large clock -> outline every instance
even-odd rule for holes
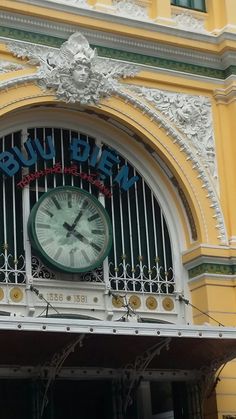
[[[55,188],[45,193],[34,206],[31,212],[28,223],[28,233],[32,246],[37,254],[47,266],[61,271],[73,273],[86,272],[99,266],[108,254],[110,250],[112,242],[112,232],[110,220],[106,211],[102,205],[94,196],[83,190],[72,186],[64,186]]]

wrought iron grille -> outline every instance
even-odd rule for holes
[[[47,127],[28,129],[27,136],[33,140],[37,138],[46,154],[50,154],[47,138],[51,137],[56,152],[53,158],[46,160],[41,158],[33,165],[20,171],[13,177],[6,177],[1,174],[1,195],[0,214],[2,221],[0,225],[0,232],[2,251],[0,258],[0,282],[23,283],[26,279],[26,272],[35,278],[50,279],[58,278],[59,274],[52,271],[42,264],[37,255],[32,254],[27,241],[27,220],[31,209],[43,193],[52,188],[64,185],[73,185],[86,190],[97,197],[104,205],[111,218],[113,233],[113,245],[108,259],[98,270],[82,275],[73,275],[73,280],[107,282],[113,290],[121,291],[150,292],[162,294],[175,292],[175,283],[172,265],[171,247],[170,240],[165,218],[156,198],[142,176],[124,157],[120,156],[120,166],[116,167],[111,177],[102,180],[105,190],[112,193],[102,193],[95,185],[88,181],[88,175],[97,175],[96,169],[92,170],[87,161],[77,165],[71,161],[70,146],[72,139],[79,138],[86,141],[92,148],[96,142],[103,150],[111,147],[107,144],[98,144],[95,139],[83,133],[72,130]],[[138,174],[139,180],[127,191],[123,190],[113,181],[120,168],[125,163],[129,170],[129,178]],[[26,139],[26,134],[18,131],[1,138],[0,151],[9,151],[15,146],[23,150],[23,138]],[[72,279],[65,274],[60,274],[60,279]],[[30,159],[30,154],[24,150],[25,160]]]

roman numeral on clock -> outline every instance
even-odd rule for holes
[[[81,252],[84,257],[84,258],[88,264],[89,263],[91,262],[86,252],[84,252],[86,251],[82,249]]]
[[[91,248],[92,247],[99,252],[100,252],[102,248],[95,243],[91,242],[90,243]]]
[[[63,248],[61,247],[59,248],[58,248],[54,256],[54,259],[57,260],[60,256],[63,250]]]
[[[41,212],[42,212],[47,215],[51,217],[53,217],[54,214],[45,208],[41,208]]]
[[[52,227],[48,224],[40,223],[36,223],[36,226],[39,228],[44,228],[42,229],[46,228],[44,229],[49,229]]]
[[[60,210],[61,208],[61,207],[58,201],[55,197],[53,197],[51,198],[56,207],[56,208]]]
[[[95,229],[90,231],[92,232],[92,233],[96,235],[104,235],[105,233],[105,231],[100,229]]]
[[[91,222],[97,219],[98,217],[99,219],[99,214],[97,213],[93,215],[88,218],[88,221]]]

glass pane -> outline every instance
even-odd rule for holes
[[[194,0],[194,7],[195,9],[205,11],[205,0]]]
[[[172,0],[171,3],[173,5],[180,6],[182,7],[194,9],[204,11],[206,10],[205,5],[205,0]]]
[[[180,6],[185,7],[191,7],[191,1],[189,0],[178,0],[177,4]]]

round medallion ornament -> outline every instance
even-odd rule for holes
[[[112,303],[115,308],[120,308],[124,306],[124,301],[123,297],[119,296],[113,296],[112,299]]]
[[[146,300],[146,305],[149,310],[154,310],[156,309],[158,304],[157,305],[157,301],[155,297],[149,296]]]
[[[3,300],[4,296],[4,292],[2,288],[0,288],[0,301]]]
[[[141,300],[140,297],[139,297],[135,295],[134,295],[130,297],[129,300],[129,304],[131,308],[135,310],[139,308],[140,308],[141,304]]]
[[[23,297],[23,292],[19,287],[15,287],[10,290],[10,297],[13,302],[17,303],[21,301],[22,301]]]
[[[102,205],[93,195],[82,189],[71,186],[64,186],[55,188],[45,193],[34,206],[31,212],[28,223],[28,232],[32,247],[44,263],[51,268],[64,272],[71,273],[87,272],[100,266],[108,254],[112,244],[112,229],[109,217],[105,209]]]
[[[168,311],[172,311],[174,308],[174,303],[173,299],[172,299],[168,297],[167,297],[163,299],[162,303],[164,310]]]

